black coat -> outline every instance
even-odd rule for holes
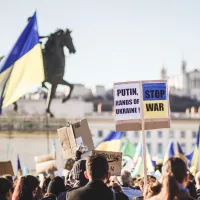
[[[67,200],[113,200],[113,193],[110,188],[108,188],[106,184],[99,180],[93,180],[95,181],[90,181],[88,184],[83,187],[70,191],[67,194]]]

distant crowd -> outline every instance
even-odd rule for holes
[[[78,156],[69,174],[65,177],[53,177],[55,178],[45,177],[39,181],[39,178],[31,175],[24,176],[13,179],[13,177],[9,175],[5,175],[0,178],[0,200],[143,200],[189,200],[196,199],[200,200],[200,171],[196,173],[195,177],[190,174],[185,163],[181,158],[175,157],[168,159],[162,167],[162,178],[159,180],[152,176],[147,176],[147,186],[144,185],[144,178],[137,178],[131,177],[131,173],[127,171],[122,171],[121,176],[111,176],[109,170],[109,166],[105,157],[101,155],[97,155],[93,156],[89,156],[86,161]]]

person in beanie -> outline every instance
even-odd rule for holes
[[[71,172],[71,176],[72,178],[75,182],[73,186],[73,188],[83,187],[84,186],[88,183],[88,179],[86,179],[84,173],[86,170],[86,160],[81,159],[81,160],[76,161],[73,167]]]

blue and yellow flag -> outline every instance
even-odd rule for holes
[[[39,41],[36,13],[34,14],[18,39],[16,43],[8,55],[1,61],[0,66],[0,112],[4,106],[5,107],[11,104],[16,101],[28,91],[32,87],[40,83],[44,80],[44,70],[42,54],[41,47]]]
[[[122,132],[113,132],[115,131],[112,132],[102,141],[101,142],[96,148],[95,150],[103,151],[107,151],[120,152],[121,142],[120,140],[122,136]]]
[[[170,158],[175,156],[174,141],[171,139],[167,149],[167,151],[164,158],[163,164]]]
[[[20,161],[19,155],[17,155],[17,169],[18,177],[22,176],[21,162]]]
[[[53,148],[53,152],[52,153],[54,158],[56,159],[56,142],[54,138],[53,140],[53,145],[52,143]]]
[[[196,136],[196,141],[193,153],[191,155],[190,171],[193,175],[195,175],[197,170],[199,159],[198,160],[199,155],[199,151],[200,137],[200,128],[199,126],[198,132]]]
[[[188,163],[188,159],[185,154],[180,144],[177,142],[178,151],[178,155],[184,162],[185,160],[186,165]]]

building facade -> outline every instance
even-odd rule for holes
[[[162,68],[161,73],[161,78],[164,79],[168,80],[168,84],[170,93],[175,95],[182,96],[187,96],[195,99],[200,100],[200,70],[196,69],[192,71],[188,72],[186,69],[186,62],[184,61],[182,61],[181,72],[181,74],[176,76],[167,76],[167,70],[164,68]]]
[[[1,117],[0,120],[1,125],[0,128],[0,160],[12,160],[15,173],[17,168],[17,154],[19,154],[22,165],[27,165],[31,171],[35,171],[35,166],[34,157],[47,154],[49,147],[49,152],[52,152],[53,148],[53,141],[56,140],[57,164],[58,168],[62,168],[65,162],[62,158],[61,151],[61,146],[58,139],[57,133],[57,129],[66,126],[68,120],[76,122],[82,118],[57,118],[53,119],[42,117]],[[171,129],[152,130],[146,131],[146,139],[147,145],[152,156],[159,155],[157,154],[164,156],[166,152],[170,139],[172,138],[180,143],[186,154],[191,153],[195,143],[196,133],[199,126],[200,116],[198,113],[188,114],[172,113]],[[90,113],[83,116],[87,118],[95,146],[109,134],[109,132],[115,130],[115,125],[112,113]],[[126,139],[130,140],[135,147],[138,143],[142,134],[138,131],[123,132],[122,145]]]

